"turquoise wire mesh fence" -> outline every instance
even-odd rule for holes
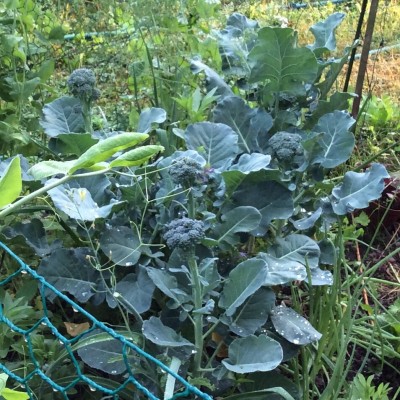
[[[40,296],[43,307],[43,315],[27,329],[22,329],[3,313],[3,303],[0,303],[0,327],[4,324],[15,333],[23,336],[27,346],[28,352],[27,356],[34,367],[21,376],[4,364],[0,363],[0,370],[19,383],[31,399],[41,399],[32,389],[30,383],[32,379],[38,377],[52,388],[54,393],[58,393],[64,399],[69,399],[68,392],[78,385],[87,385],[92,392],[97,391],[105,395],[101,399],[143,399],[160,400],[136,378],[130,363],[128,352],[134,352],[136,356],[142,357],[167,374],[171,375],[182,388],[169,399],[188,398],[212,400],[212,397],[202,392],[168,367],[133,343],[127,338],[104,324],[54,287],[21,260],[17,255],[0,241],[0,247],[19,264],[19,268],[5,279],[0,282],[0,289],[21,275],[29,275],[37,281],[39,288]],[[122,356],[126,371],[120,381],[102,379],[100,384],[98,379],[84,372],[74,349],[76,345],[84,336],[99,330],[109,335],[112,339],[120,342],[122,346]],[[64,385],[52,379],[46,371],[46,366],[40,364],[35,354],[33,342],[31,336],[34,332],[43,327],[47,327],[65,350],[76,371],[76,377]],[[72,307],[75,312],[81,312],[93,325],[84,332],[70,339],[61,334],[51,320],[51,316],[46,305],[46,294],[48,290],[52,291],[58,298]]]

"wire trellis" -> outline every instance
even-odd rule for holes
[[[128,351],[133,351],[137,355],[144,358],[166,373],[174,377],[183,389],[172,396],[169,400],[188,397],[207,400],[212,400],[212,397],[202,392],[157,359],[146,352],[123,336],[100,321],[50,284],[26,264],[12,251],[0,241],[0,247],[19,264],[19,269],[0,282],[0,287],[6,285],[19,276],[28,274],[38,282],[40,295],[43,306],[43,316],[37,320],[35,324],[28,329],[22,329],[3,314],[3,306],[0,302],[0,325],[5,324],[13,331],[23,336],[28,348],[28,355],[34,367],[32,371],[22,377],[17,374],[4,364],[0,363],[0,370],[16,381],[24,388],[32,400],[38,398],[30,386],[30,380],[36,376],[51,386],[54,392],[59,392],[64,399],[69,399],[67,392],[79,384],[87,384],[92,391],[98,391],[105,394],[107,398],[120,399],[127,398],[120,395],[127,387],[134,387],[133,393],[142,395],[151,400],[160,400],[136,378],[128,360]],[[124,376],[124,380],[113,390],[99,383],[82,371],[81,367],[72,347],[83,337],[95,330],[101,330],[122,344],[122,356],[127,372]],[[35,355],[32,340],[30,335],[41,326],[47,326],[58,341],[65,348],[78,376],[65,386],[59,384],[46,374],[44,366],[40,364]],[[87,318],[92,324],[90,328],[70,340],[62,335],[52,322],[46,304],[46,298],[45,291],[52,290],[57,297],[70,305],[74,310],[79,312]]]

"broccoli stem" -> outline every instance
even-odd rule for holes
[[[192,296],[194,304],[194,311],[193,315],[194,327],[195,347],[194,364],[193,376],[198,376],[201,371],[201,366],[203,347],[204,343],[203,334],[203,314],[195,311],[198,310],[202,307],[202,290],[200,278],[196,258],[194,253],[194,249],[193,247],[188,255],[188,259],[189,269],[191,274],[192,292]]]
[[[92,134],[93,132],[92,122],[91,113],[91,101],[89,100],[90,101],[81,100],[82,108],[82,114],[84,122],[85,132],[88,133]]]

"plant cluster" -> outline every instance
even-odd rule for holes
[[[50,150],[58,157],[34,163],[20,155],[0,163],[0,219],[6,222],[1,235],[12,246],[24,245],[30,249],[29,262],[45,280],[123,335],[128,335],[140,347],[177,370],[193,384],[216,397],[230,399],[264,398],[307,399],[336,399],[349,389],[343,379],[348,371],[348,346],[355,337],[342,334],[354,324],[354,310],[360,306],[353,293],[360,293],[365,276],[352,275],[353,285],[341,286],[341,275],[351,273],[345,260],[343,232],[349,213],[366,207],[381,196],[388,174],[384,166],[374,163],[361,172],[349,171],[343,177],[331,179],[331,170],[346,163],[354,150],[353,118],[346,112],[351,93],[331,92],[341,68],[347,61],[350,48],[337,58],[330,57],[336,46],[334,32],[345,16],[336,12],[313,28],[314,44],[299,47],[293,28],[259,27],[257,22],[237,13],[229,17],[225,28],[215,32],[222,62],[222,76],[197,57],[190,61],[191,72],[204,78],[203,99],[200,90],[178,103],[190,109],[196,120],[178,124],[160,105],[141,110],[135,132],[92,129],[90,104],[98,95],[94,73],[86,68],[73,71],[66,83],[73,97],[63,96],[44,105],[41,123]],[[57,327],[83,326],[72,352],[79,358],[81,370],[110,385],[123,383],[130,372],[157,397],[170,398],[182,389],[136,355],[123,356],[119,342],[110,337],[101,341],[94,327],[86,328],[84,316],[62,304],[51,290],[45,293]],[[62,344],[53,339],[49,327],[39,327],[31,333],[31,350],[46,366],[46,376],[66,387],[77,378],[76,370]],[[5,363],[13,370],[27,374],[33,366],[24,364],[28,345],[5,326],[3,349]],[[44,400],[59,397],[36,376],[30,380],[30,388]],[[20,289],[33,304],[37,290],[22,280]],[[380,348],[375,330],[370,343],[375,352]],[[22,212],[35,213],[29,220],[21,219]],[[73,395],[78,390],[72,386],[67,394]],[[30,193],[19,197],[24,186]],[[87,396],[90,388],[81,388]]]

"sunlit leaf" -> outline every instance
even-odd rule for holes
[[[20,194],[22,190],[22,183],[20,159],[19,157],[14,157],[5,170],[0,179],[0,208],[4,207],[16,200]]]
[[[100,141],[91,147],[76,160],[74,165],[69,172],[70,173],[82,168],[89,167],[97,163],[108,160],[111,156],[120,151],[134,146],[148,138],[148,135],[144,133],[124,132],[115,135]]]

